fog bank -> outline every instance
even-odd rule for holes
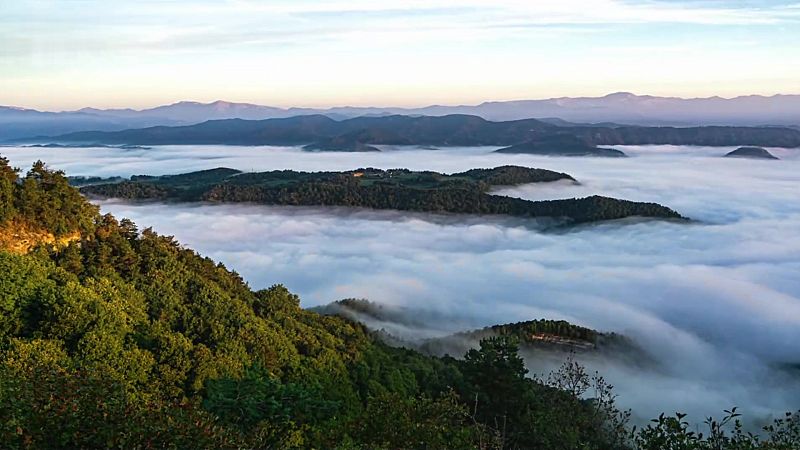
[[[19,167],[40,158],[72,175],[116,175],[177,173],[222,166],[246,170],[344,170],[363,167],[424,169],[451,172],[510,163],[568,172],[582,184],[536,184],[504,189],[496,193],[531,199],[549,199],[597,194],[664,204],[701,223],[690,225],[662,222],[608,223],[577,228],[563,233],[542,233],[534,222],[511,218],[412,214],[389,211],[232,205],[128,204],[116,201],[101,201],[102,210],[156,229],[239,272],[255,289],[281,282],[301,296],[304,306],[313,306],[348,297],[366,298],[376,302],[435,312],[454,319],[430,324],[439,334],[479,326],[540,318],[563,319],[591,328],[628,334],[654,353],[665,369],[656,374],[590,360],[616,387],[621,402],[645,418],[677,410],[693,412],[698,419],[736,405],[749,415],[762,416],[800,407],[800,385],[773,366],[800,361],[800,151],[770,149],[781,161],[763,161],[720,158],[731,148],[623,147],[630,159],[564,158],[492,154],[490,148],[430,150],[394,149],[379,153],[306,153],[293,148],[190,146],[132,150],[100,149],[0,149]],[[528,360],[533,371],[546,370],[551,363]]]

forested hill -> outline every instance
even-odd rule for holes
[[[515,339],[526,354],[541,356],[546,353],[550,356],[568,353],[590,353],[606,359],[613,359],[638,366],[651,368],[655,366],[653,357],[628,337],[615,333],[607,333],[575,325],[563,320],[531,320],[492,326],[459,332],[442,336],[440,323],[453,321],[434,309],[414,309],[384,305],[364,299],[344,299],[311,309],[321,314],[341,316],[364,324],[386,342],[418,349],[424,353],[435,355],[462,355],[484,339],[496,337],[509,337]]]
[[[597,346],[603,339],[612,336],[592,329],[571,324],[565,321],[541,320],[529,321],[491,326],[480,329],[459,332],[442,338],[430,339],[421,336],[416,343],[421,345],[442,339],[479,340],[486,337],[502,335],[515,337],[522,343],[534,344],[544,339],[554,342],[559,340],[565,343],[572,343],[574,348]],[[385,305],[364,299],[344,299],[311,309],[316,312],[327,315],[336,315],[364,323],[373,323],[379,325],[393,323],[413,329],[421,329],[443,319],[439,314],[433,311],[417,310]]]
[[[86,232],[92,228],[97,208],[86,201],[77,190],[70,186],[67,179],[61,174],[48,171],[42,162],[37,162],[21,179],[16,169],[10,167],[7,160],[0,156],[0,248],[20,253],[24,253],[35,247],[44,244],[53,248],[62,247],[79,238],[81,234]]]
[[[669,219],[683,219],[678,213],[666,207],[653,203],[634,202],[598,196],[576,199],[533,201],[489,194],[491,186],[563,180],[575,181],[569,175],[545,170],[511,166],[502,166],[492,169],[474,169],[466,172],[447,175],[434,172],[415,172],[404,169],[385,170],[373,169],[358,169],[353,171],[308,173],[287,170],[257,173],[244,173],[231,169],[222,168],[177,175],[156,177],[136,176],[129,181],[84,186],[80,189],[88,195],[108,198],[227,202],[248,202],[275,205],[339,206],[441,213],[500,214],[521,217],[543,217],[554,218],[575,224],[632,217],[643,217]]]
[[[578,326],[562,320],[532,320],[522,322],[491,326],[476,330],[470,330],[439,338],[426,340],[421,346],[427,353],[436,354],[460,354],[464,351],[453,352],[451,348],[462,348],[486,338],[498,336],[511,336],[518,340],[523,348],[534,349],[540,349],[548,351],[573,352],[594,351],[603,346],[613,346],[626,347],[631,350],[635,348],[632,342],[620,335],[609,333],[602,333],[592,329]]]
[[[161,126],[112,132],[81,132],[35,140],[68,143],[145,145],[174,144],[283,145],[309,145],[308,149],[338,151],[375,151],[374,145],[491,146],[505,147],[528,143],[547,142],[560,142],[555,136],[573,136],[589,146],[606,145],[634,145],[657,144],[717,146],[731,146],[800,147],[800,130],[775,127],[642,127],[622,126],[618,127],[584,126],[561,127],[533,119],[493,122],[471,115],[425,116],[402,116],[362,117],[339,121],[320,115],[310,115],[257,121],[234,119],[208,121],[197,125],[174,127]]]
[[[149,229],[140,230],[131,221],[101,214],[68,185],[65,176],[38,163],[22,177],[0,157],[0,227],[13,234],[20,227],[35,227],[43,234],[75,237],[57,246],[45,241],[11,252],[0,242],[0,442],[4,449],[191,448],[214,449],[515,449],[652,450],[666,448],[699,449],[789,450],[800,442],[796,415],[778,421],[764,439],[711,447],[681,424],[679,418],[664,418],[632,434],[607,385],[601,383],[593,401],[581,399],[588,387],[575,390],[567,383],[575,375],[591,382],[579,368],[568,364],[547,383],[528,378],[513,337],[487,338],[460,359],[433,357],[379,343],[357,323],[302,310],[298,297],[279,285],[254,292],[236,273]]]

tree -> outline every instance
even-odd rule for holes
[[[509,427],[514,428],[517,420],[522,414],[525,403],[526,394],[529,390],[528,381],[525,377],[527,373],[523,359],[518,355],[518,339],[508,336],[486,338],[480,342],[480,348],[467,351],[464,362],[464,376],[471,386],[470,401],[474,398],[473,415],[480,422],[497,431],[503,439],[508,435]]]
[[[18,177],[18,170],[10,166],[8,160],[4,157],[0,156],[0,223],[11,219],[15,213],[15,196],[16,184]]]
[[[93,226],[98,209],[83,198],[77,190],[70,186],[68,180],[62,171],[50,171],[42,161],[36,161],[23,179],[16,199],[16,209],[21,216],[31,224],[50,232],[57,236],[68,233],[90,230]]]
[[[418,449],[443,450],[474,449],[478,447],[483,430],[481,426],[476,427],[472,425],[467,408],[453,391],[449,391],[435,400],[425,396],[417,397],[407,397],[394,393],[386,393],[370,398],[363,416],[359,418],[358,440],[371,449]]]
[[[323,422],[331,418],[340,406],[335,402],[325,400],[323,393],[312,387],[294,383],[283,383],[272,376],[261,367],[255,366],[246,369],[244,376],[238,379],[226,378],[208,381],[203,406],[208,410],[243,432],[255,434],[261,443],[282,448],[298,447],[304,444],[303,434],[305,430],[318,428]]]

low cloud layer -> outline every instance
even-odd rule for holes
[[[622,403],[643,418],[678,410],[693,412],[698,419],[738,404],[749,415],[762,416],[800,407],[800,384],[775,366],[785,363],[800,363],[800,174],[800,151],[773,149],[780,162],[720,158],[728,149],[672,147],[627,147],[628,159],[560,158],[491,154],[488,149],[453,149],[434,151],[400,149],[374,154],[308,154],[292,148],[164,147],[151,150],[78,149],[1,149],[19,167],[39,158],[74,175],[166,174],[222,166],[251,170],[292,169],[339,170],[361,167],[428,169],[449,172],[511,163],[564,171],[576,177],[582,185],[550,184],[505,188],[498,193],[532,199],[559,198],[595,194],[662,203],[700,222],[692,225],[658,222],[606,223],[558,233],[541,233],[535,222],[509,218],[411,214],[388,211],[225,205],[186,205],[101,203],[103,210],[177,237],[181,242],[241,273],[255,289],[281,282],[300,295],[306,307],[349,297],[367,298],[377,302],[446,314],[452,321],[435,321],[441,334],[463,328],[539,318],[564,319],[597,329],[627,333],[655,354],[664,367],[657,374],[588,360],[614,383]],[[550,362],[528,361],[534,371],[546,370]]]

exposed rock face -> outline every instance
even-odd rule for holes
[[[757,159],[766,159],[775,160],[780,159],[769,153],[766,149],[759,147],[741,147],[724,155],[726,157],[746,158]]]
[[[55,250],[61,249],[67,246],[72,242],[80,239],[80,233],[77,231],[58,236],[55,236],[52,232],[16,221],[12,221],[0,225],[0,250],[4,250],[16,254],[28,254],[33,248],[44,245]]]

